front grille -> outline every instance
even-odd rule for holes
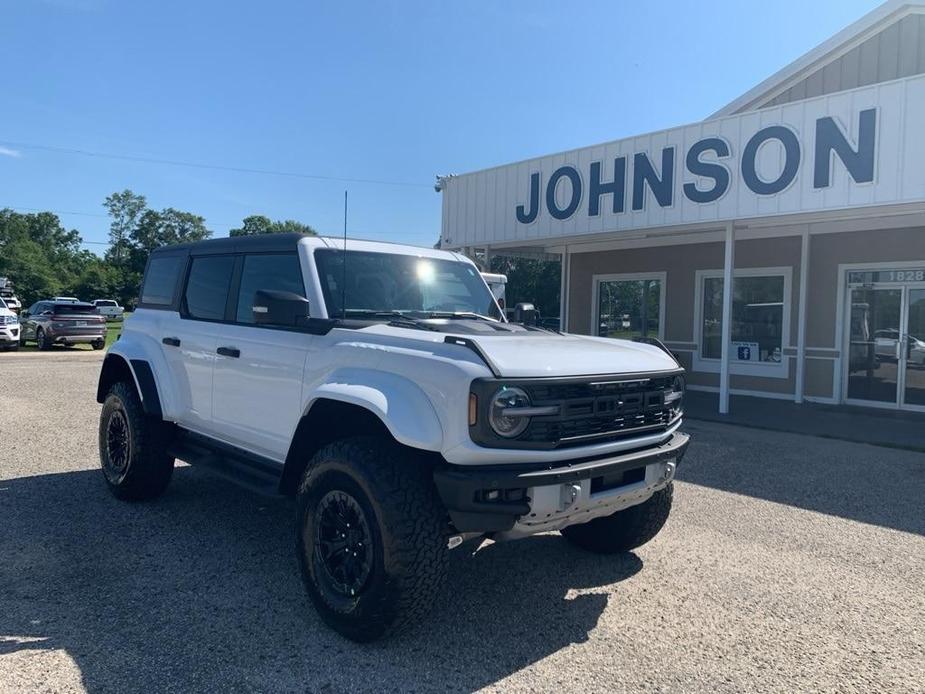
[[[678,371],[669,374],[602,377],[579,379],[489,379],[473,382],[473,390],[478,393],[480,402],[486,403],[501,385],[516,386],[527,392],[533,407],[556,407],[557,414],[533,416],[523,433],[512,439],[503,439],[495,435],[485,421],[486,417],[480,415],[479,424],[470,429],[474,441],[487,446],[553,449],[597,444],[664,430],[681,414],[677,402],[666,404],[666,394],[671,392]]]
[[[673,409],[665,404],[665,392],[671,388],[673,377],[665,378],[646,378],[623,381],[604,380],[579,383],[533,385],[526,388],[535,406],[558,405],[559,414],[533,418],[527,429],[519,438],[524,441],[551,443],[557,448],[606,441],[665,428],[674,418]]]

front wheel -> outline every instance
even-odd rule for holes
[[[445,579],[447,571],[448,520],[426,465],[390,440],[362,437],[331,443],[320,450],[310,462],[299,489],[296,541],[298,558],[306,589],[324,622],[349,639],[366,643],[403,629],[419,621],[430,608]]]
[[[642,503],[617,512],[611,515],[594,519],[586,523],[566,527],[561,530],[561,534],[569,541],[579,547],[596,553],[611,554],[630,551],[646,543],[655,537],[668,519],[672,505],[673,491],[673,481],[666,486],[653,494],[649,499]]]
[[[122,381],[113,385],[104,401],[99,424],[99,451],[102,470],[109,489],[119,499],[135,501],[152,499],[163,493],[169,483],[174,465],[174,458],[167,453],[170,437],[169,425],[159,419],[145,415],[134,384]]]
[[[96,351],[103,349],[105,345],[105,341],[101,339],[93,342],[92,343],[92,349]]]

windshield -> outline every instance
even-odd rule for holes
[[[0,297],[0,309],[7,309],[8,307],[6,303],[3,299],[4,298]]]
[[[360,313],[400,313],[434,315],[473,314],[500,320],[501,315],[493,297],[476,269],[468,263],[398,254],[347,250],[346,293],[343,286],[344,270],[344,252],[332,249],[319,249],[314,253],[324,297],[330,318]],[[346,296],[346,312],[341,309],[344,295]]]

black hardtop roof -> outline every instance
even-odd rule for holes
[[[163,246],[151,252],[158,255],[171,253],[201,255],[247,252],[259,252],[290,251],[295,250],[298,241],[312,235],[293,232],[288,233],[264,234],[249,236],[226,237],[181,244]]]

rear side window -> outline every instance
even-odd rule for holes
[[[235,261],[234,256],[207,256],[194,258],[191,267],[184,296],[187,315],[193,318],[209,320],[223,320]]]
[[[236,312],[236,321],[242,323],[254,323],[253,308],[255,295],[258,290],[272,290],[293,292],[304,297],[305,292],[298,255],[294,253],[272,254],[249,255],[245,257],[242,272]]]
[[[149,262],[141,294],[141,303],[156,306],[168,306],[173,304],[177,282],[185,260],[183,256],[154,257]]]

